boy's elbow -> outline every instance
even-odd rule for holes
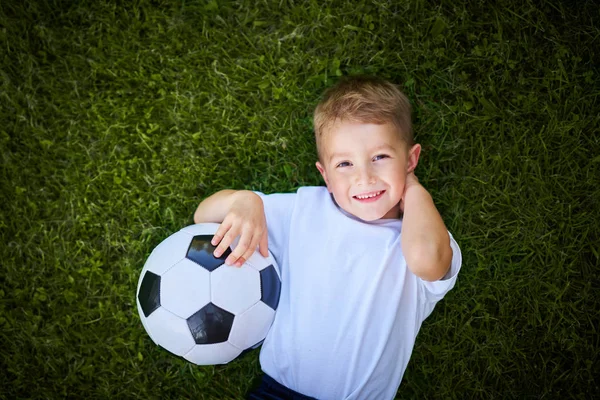
[[[205,199],[199,203],[194,213],[193,218],[194,223],[196,224],[208,222],[212,222],[209,216],[211,211],[210,208],[210,197]]]
[[[451,267],[452,255],[452,250],[450,246],[435,249],[424,247],[413,252],[411,256],[407,255],[406,257],[406,261],[409,268],[414,274],[427,281],[436,281],[442,279],[447,273]]]
[[[202,222],[203,222],[201,218],[200,209],[200,205],[198,205],[198,206],[195,212],[194,211],[193,220],[194,224],[198,224]]]
[[[215,193],[201,201],[194,213],[193,220],[195,224],[208,222],[221,223],[224,219],[236,197],[234,195],[239,191],[228,189],[224,189]]]

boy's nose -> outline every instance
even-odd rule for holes
[[[357,174],[357,184],[360,185],[369,185],[373,184],[377,181],[376,180],[375,176],[370,169],[366,169],[361,171]]]

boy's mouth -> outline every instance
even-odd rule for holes
[[[380,190],[382,191],[376,191],[353,196],[354,199],[362,203],[367,203],[377,201],[384,194],[385,190]]]

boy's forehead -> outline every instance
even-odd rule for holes
[[[395,138],[401,138],[402,136],[398,128],[391,122],[378,123],[372,122],[364,122],[348,120],[339,120],[334,123],[324,130],[324,135],[329,136],[343,135],[349,133],[362,133],[370,136],[377,135],[381,135],[381,134]]]
[[[390,123],[383,124],[363,123],[340,123],[338,122],[323,132],[321,143],[323,149],[328,155],[339,152],[346,152],[358,149],[371,149],[376,150],[380,149],[399,150],[405,145],[404,141],[394,125]]]

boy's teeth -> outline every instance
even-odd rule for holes
[[[375,197],[377,196],[382,192],[380,191],[369,195],[363,196],[357,196],[359,195],[355,196],[360,199],[365,199]]]

